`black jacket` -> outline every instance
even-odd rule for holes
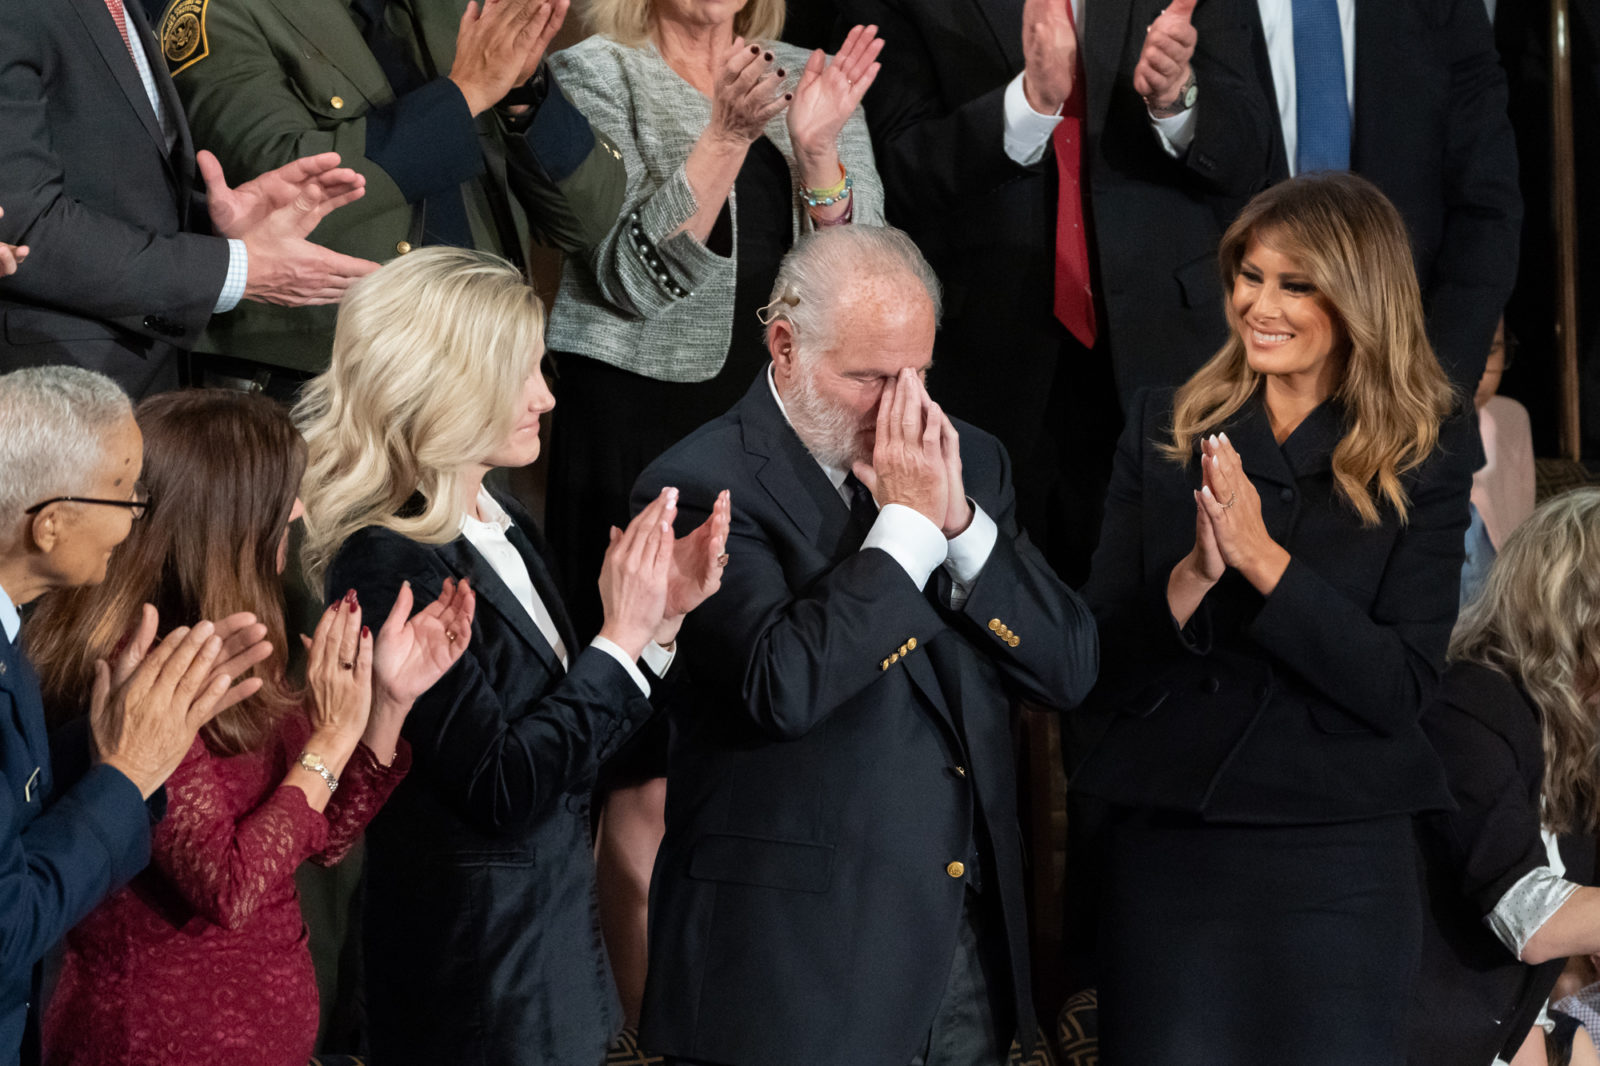
[[[1459,416],[1445,422],[1435,454],[1402,480],[1411,499],[1405,525],[1387,505],[1377,527],[1364,528],[1353,508],[1335,496],[1330,457],[1344,430],[1344,414],[1334,399],[1314,410],[1280,448],[1258,400],[1247,405],[1225,428],[1261,498],[1266,528],[1292,559],[1271,597],[1263,598],[1237,571],[1228,570],[1180,632],[1164,598],[1170,569],[1193,548],[1199,461],[1180,467],[1155,449],[1170,436],[1171,392],[1141,396],[1119,446],[1105,523],[1085,595],[1101,626],[1102,678],[1085,707],[1108,718],[1105,735],[1073,777],[1073,788],[1121,805],[1186,811],[1217,821],[1292,824],[1365,818],[1451,805],[1438,762],[1417,723],[1436,687],[1456,610],[1470,480],[1471,424]]]
[[[464,537],[432,547],[371,526],[356,533],[341,548],[325,581],[330,598],[355,587],[366,617],[381,625],[403,580],[410,580],[419,608],[437,596],[446,577],[470,578],[478,597],[471,641],[461,660],[416,703],[403,728],[413,752],[413,769],[369,827],[367,860],[366,963],[374,1060],[381,1064],[598,1064],[623,1020],[598,927],[589,823],[589,793],[598,767],[654,710],[622,666],[606,653],[580,645],[559,599],[532,520],[513,501],[496,496],[516,525],[508,535],[527,563],[535,587],[557,623],[572,664],[568,673],[512,593]]]
[[[1427,871],[1427,922],[1408,1059],[1411,1066],[1486,1066],[1498,1055],[1510,1062],[1566,964],[1564,959],[1533,966],[1520,962],[1482,922],[1506,892],[1530,871],[1550,863],[1541,828],[1544,753],[1539,714],[1520,687],[1500,672],[1472,663],[1456,663],[1447,671],[1439,695],[1423,715],[1422,728],[1442,760],[1458,810],[1432,815],[1419,821],[1419,835]],[[1563,833],[1558,842],[1567,880],[1595,884],[1595,839],[1588,833]]]
[[[666,834],[652,884],[649,972],[642,1035],[654,1052],[743,1066],[905,1066],[926,1038],[945,990],[969,884],[996,900],[1023,1043],[1033,1035],[1010,717],[1020,696],[1058,710],[1077,703],[1094,679],[1096,643],[1090,614],[1015,527],[1007,457],[993,437],[960,425],[966,492],[999,524],[998,542],[961,611],[948,608],[946,575],[937,570],[925,594],[887,552],[862,551],[846,505],[781,415],[763,372],[738,406],[668,451],[641,475],[634,501],[650,500],[664,484],[679,486],[684,529],[703,520],[719,489],[732,491],[733,521],[723,588],[687,619],[680,644],[695,694],[672,713]]]

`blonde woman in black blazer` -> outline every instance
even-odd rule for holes
[[[1233,338],[1179,391],[1141,396],[1119,447],[1101,540],[1085,595],[1102,628],[1102,680],[1087,706],[1105,716],[1104,736],[1072,778],[1074,787],[1109,804],[1100,933],[1101,1043],[1110,1066],[1292,1062],[1300,1066],[1401,1063],[1409,992],[1421,931],[1411,812],[1450,804],[1438,764],[1416,723],[1438,680],[1452,621],[1467,513],[1471,437],[1428,341],[1404,226],[1393,206],[1365,180],[1343,173],[1296,178],[1256,197],[1227,232],[1219,252]]]

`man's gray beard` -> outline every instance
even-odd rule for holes
[[[802,367],[784,401],[790,422],[804,445],[817,461],[828,467],[849,471],[855,461],[871,462],[870,446],[863,450],[857,445],[857,417],[847,409],[829,402],[816,388],[815,371],[808,367]]]

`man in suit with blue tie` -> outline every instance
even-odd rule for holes
[[[199,727],[225,706],[255,691],[260,681],[230,682],[271,651],[252,615],[177,629],[155,648],[156,614],[150,607],[115,663],[101,668],[88,702],[93,764],[71,787],[59,788],[54,778],[37,678],[17,646],[20,606],[53,589],[95,583],[103,578],[108,557],[149,503],[138,482],[143,446],[127,398],[109,378],[79,368],[31,368],[0,377],[0,625],[6,638],[0,642],[0,1062],[37,1062],[40,959],[71,926],[148,862],[150,814],[146,804],[187,752]]]
[[[766,314],[772,362],[737,406],[668,451],[642,474],[634,499],[679,485],[681,518],[697,524],[726,486],[734,504],[722,591],[688,618],[680,646],[695,692],[672,712],[666,835],[655,867],[642,1041],[674,1062],[736,1066],[940,1066],[947,1063],[1004,1063],[1014,1036],[1030,1046],[1037,1031],[1031,1007],[1010,717],[1019,698],[1062,711],[1080,701],[1096,678],[1098,643],[1093,619],[1016,525],[1009,458],[994,436],[946,417],[924,389],[938,319],[939,283],[913,243],[899,230],[849,226],[813,235],[783,261]]]

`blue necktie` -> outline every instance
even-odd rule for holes
[[[1298,139],[1296,173],[1320,170],[1348,170],[1350,163],[1351,121],[1346,88],[1344,53],[1337,0],[1292,0],[1293,43],[1295,60]]]

